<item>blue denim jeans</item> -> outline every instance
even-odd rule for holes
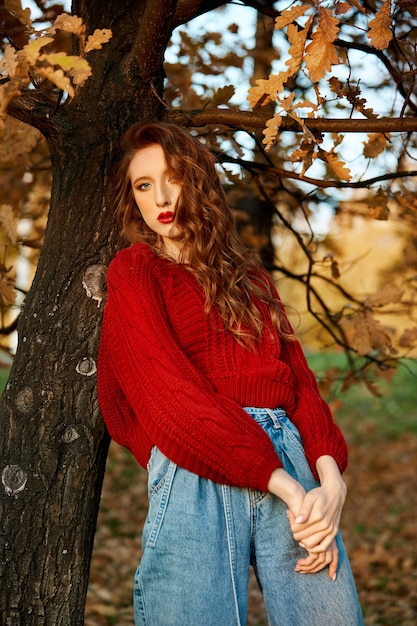
[[[269,624],[275,626],[361,626],[363,622],[353,578],[341,537],[337,536],[339,563],[336,582],[329,580],[327,569],[315,574],[301,574],[294,571],[297,560],[307,554],[293,539],[289,526],[284,502],[271,494],[217,484],[184,470],[168,460],[158,449],[153,448],[149,464],[149,510],[143,533],[143,555],[135,576],[134,595],[135,626],[245,626],[247,614],[249,569],[252,564],[263,595]],[[268,433],[286,470],[308,490],[317,485],[308,466],[298,432],[283,410],[247,408],[248,412]]]

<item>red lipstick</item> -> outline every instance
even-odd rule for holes
[[[171,211],[166,211],[168,212],[163,212],[159,214],[157,219],[160,223],[164,224],[168,224],[174,221],[174,213]]]

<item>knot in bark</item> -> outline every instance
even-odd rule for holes
[[[6,494],[10,496],[15,495],[23,490],[26,484],[28,478],[26,473],[20,466],[16,465],[7,465],[4,469],[2,473],[2,483],[5,489]]]
[[[84,376],[91,376],[95,374],[97,370],[95,360],[91,357],[85,357],[80,360],[76,367],[76,371],[80,374]]]

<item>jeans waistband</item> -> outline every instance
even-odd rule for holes
[[[286,417],[286,413],[284,409],[280,408],[270,409],[272,408],[252,407],[243,407],[246,412],[258,423],[263,423],[272,420],[275,427],[279,426],[279,420]]]

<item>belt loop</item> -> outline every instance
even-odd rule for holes
[[[267,408],[266,407],[266,411],[270,417],[273,423],[274,428],[277,430],[281,428],[281,424],[279,420],[279,418],[277,414],[273,409]]]

